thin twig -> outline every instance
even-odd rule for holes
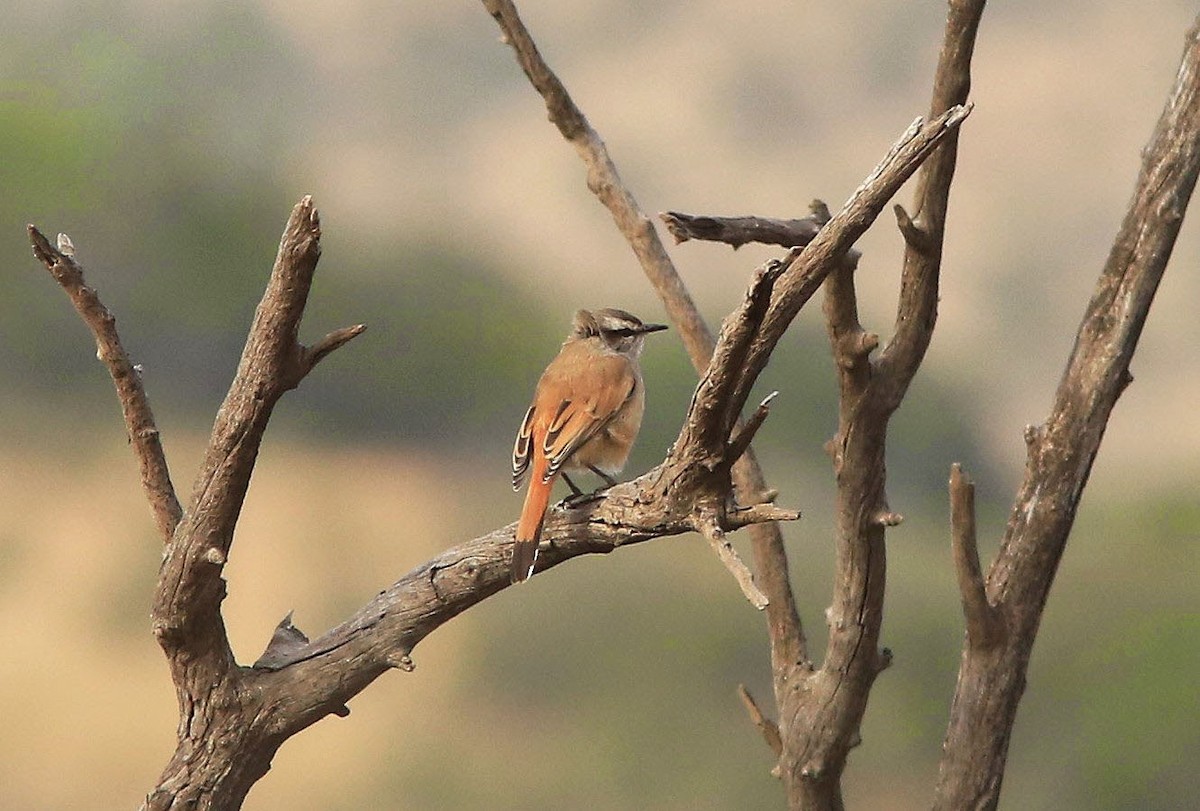
[[[731,464],[736,461],[745,453],[754,437],[770,413],[770,404],[778,395],[778,391],[773,391],[764,398],[751,416],[735,433],[728,442],[726,457]]]
[[[115,318],[100,300],[95,290],[85,285],[82,269],[73,257],[75,250],[66,235],[60,235],[61,250],[52,245],[33,224],[27,226],[34,253],[68,295],[77,311],[94,336],[97,346],[97,358],[104,363],[115,385],[130,442],[139,466],[142,486],[151,508],[159,534],[164,542],[170,540],[183,515],[169,472],[159,433],[141,378],[140,369],[131,362],[119,339]]]
[[[987,647],[998,641],[1002,627],[996,611],[988,602],[977,546],[974,483],[956,462],[951,468],[949,483],[952,551],[967,629],[968,642],[973,647]]]
[[[302,377],[306,375],[320,362],[331,353],[362,333],[366,330],[366,324],[358,324],[336,330],[329,333],[311,346],[303,348],[300,369]]]
[[[766,717],[744,684],[738,684],[738,693],[752,721],[761,733],[772,752],[778,757],[782,751],[782,741],[778,725]]]
[[[700,520],[697,528],[709,542],[721,562],[734,577],[747,600],[758,610],[766,609],[770,601],[756,585],[753,575],[735,551],[718,523],[715,515],[711,515],[704,519]]]

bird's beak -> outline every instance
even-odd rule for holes
[[[637,331],[641,334],[666,330],[667,330],[669,326],[662,324],[645,324]]]

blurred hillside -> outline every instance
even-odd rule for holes
[[[131,807],[167,758],[175,722],[171,688],[145,621],[158,553],[108,381],[67,301],[30,256],[23,225],[68,232],[146,379],[181,494],[187,495],[200,444],[233,370],[288,209],[308,192],[322,211],[324,254],[305,324],[307,337],[362,320],[369,332],[326,363],[279,407],[229,568],[228,624],[240,659],[252,661],[285,611],[316,634],[435,550],[513,519],[519,502],[507,489],[507,447],[533,385],[576,307],[615,304],[660,320],[649,286],[478,3],[155,3],[147,1],[0,3],[0,419],[0,614],[11,654],[0,673],[7,743],[0,744],[0,808]],[[908,518],[893,534],[888,636],[898,662],[878,683],[848,783],[853,808],[920,808],[927,802],[957,661],[961,625],[945,545],[944,482],[950,461],[963,461],[979,481],[987,537],[998,537],[1023,462],[1022,425],[1042,420],[1174,71],[1195,4],[1165,0],[1134,13],[1116,0],[1015,1],[986,13],[975,64],[974,113],[965,126],[948,235],[939,333],[892,433],[890,502]],[[503,594],[439,631],[416,651],[417,673],[387,677],[353,703],[351,719],[325,721],[287,745],[246,808],[714,808],[778,807],[764,748],[732,695],[737,681],[768,692],[763,628],[704,548],[682,538],[564,567],[519,595]],[[797,216],[813,197],[842,202],[914,116],[925,112],[944,11],[942,2],[756,3],[752,15],[717,2],[531,2],[519,6],[543,50],[604,138],[644,209]],[[1116,408],[1039,641],[1004,792],[1006,808],[1177,808],[1200,789],[1181,753],[1197,752],[1196,621],[1200,420],[1196,419],[1200,247],[1193,216],[1185,227],[1133,366],[1137,380]],[[788,530],[806,623],[818,638],[829,587],[828,466],[820,446],[835,427],[833,379],[817,308],[777,353],[761,384],[782,393],[758,442],[771,480],[806,519]],[[670,332],[646,350],[650,411],[630,470],[654,465],[676,432],[695,378]],[[687,244],[672,253],[713,325],[738,302],[750,270],[775,251]],[[883,222],[860,242],[863,323],[887,336],[901,239]],[[444,499],[447,480],[461,506],[451,524],[428,526],[423,505]],[[509,761],[518,744],[531,753],[525,773]]]

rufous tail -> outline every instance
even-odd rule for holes
[[[531,576],[536,562],[545,514],[547,510],[553,485],[553,480],[544,483],[542,479],[546,464],[544,457],[536,460],[530,473],[530,480],[523,508],[516,532],[510,576],[511,582],[515,584],[526,580]]]

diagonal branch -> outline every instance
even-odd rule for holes
[[[159,534],[164,541],[169,541],[184,513],[174,491],[160,437],[141,378],[140,369],[131,362],[119,339],[115,318],[101,302],[95,291],[85,285],[82,269],[73,258],[74,249],[65,235],[60,235],[61,250],[52,245],[34,225],[27,226],[35,257],[42,263],[68,295],[80,316],[92,332],[97,344],[97,358],[104,363],[115,385],[129,438],[138,462],[143,490],[150,504]]]
[[[690,358],[699,374],[706,367],[714,345],[714,337],[698,311],[686,286],[677,272],[653,226],[621,179],[603,141],[571,97],[563,84],[543,59],[511,0],[483,0],[483,5],[501,28],[506,42],[512,47],[521,67],[532,85],[544,99],[550,120],[574,147],[586,166],[588,187],[610,212],[619,230],[629,243],[682,339]]]
[[[971,105],[952,108],[926,123],[917,118],[838,212],[787,266],[774,286],[771,305],[747,355],[742,381],[737,388],[734,405],[743,405],[755,380],[765,366],[778,342],[799,312],[833,270],[846,263],[844,258],[854,243],[871,225],[887,203],[946,137],[953,133],[971,112]]]

